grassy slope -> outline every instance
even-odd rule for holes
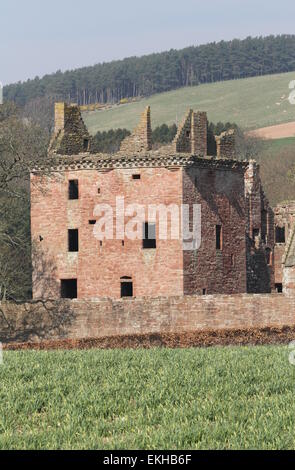
[[[295,138],[285,138],[287,139],[282,139],[263,141],[262,146],[262,150],[257,160],[261,168],[261,175],[264,189],[267,196],[273,206],[280,202],[290,200],[295,200]]]
[[[0,449],[14,448],[31,449],[57,448],[78,449],[165,449],[252,448],[295,449],[295,434],[294,367],[289,364],[287,347],[258,347],[237,347],[177,350],[162,349],[144,350],[106,350],[42,352],[4,352],[4,365],[0,366]]]
[[[295,79],[295,72],[273,75],[201,85],[197,87],[188,87],[165,93],[155,95],[137,102],[115,107],[109,110],[96,111],[84,114],[85,121],[92,134],[100,130],[107,130],[111,128],[124,128],[133,129],[137,123],[141,113],[149,103],[152,108],[153,127],[163,123],[171,124],[181,119],[187,108],[191,107],[202,110],[207,111],[209,120],[213,122],[224,121],[235,122],[246,129],[258,128],[295,120],[295,106],[291,106],[288,100],[289,91],[288,87],[290,80]]]

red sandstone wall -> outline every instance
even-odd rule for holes
[[[125,240],[125,247],[120,240],[104,240],[101,247],[99,242],[93,235],[93,225],[89,225],[89,220],[97,218],[93,215],[94,206],[99,203],[108,203],[115,209],[115,196],[124,195],[126,205],[130,203],[149,204],[177,204],[179,207],[182,202],[182,169],[171,170],[164,168],[121,169],[104,172],[93,170],[70,171],[56,175],[56,179],[48,178],[39,185],[37,176],[31,176],[31,217],[32,237],[35,242],[37,254],[34,258],[34,298],[59,296],[59,279],[78,278],[78,297],[86,299],[109,296],[120,298],[120,276],[130,276],[133,280],[134,296],[179,295],[183,294],[183,273],[182,244],[180,240],[159,240],[157,235],[157,249],[142,250],[142,240]],[[71,228],[79,228],[79,253],[68,253],[67,248],[67,230]],[[68,179],[79,179],[79,200],[68,200]],[[140,180],[132,180],[133,173],[142,175]],[[40,243],[39,235],[43,239]]]
[[[184,251],[184,294],[202,293],[205,288],[207,294],[222,293],[239,293],[246,292],[246,240],[245,236],[246,220],[244,192],[244,175],[242,171],[216,170],[211,170],[207,168],[193,167],[184,171],[183,186],[184,202],[188,204],[202,204],[202,240],[200,249],[196,251]],[[216,250],[216,225],[222,225],[222,250]]]
[[[283,283],[283,270],[282,263],[287,245],[291,234],[291,230],[294,225],[295,217],[295,208],[294,203],[286,204],[282,204],[277,206],[274,211],[275,217],[275,224],[281,227],[285,227],[285,237],[286,243],[276,243],[275,246],[275,282],[278,283]]]
[[[111,335],[161,332],[165,333],[209,329],[218,330],[227,328],[234,329],[295,325],[295,297],[282,294],[239,294],[230,296],[223,295],[213,296],[190,296],[149,298],[121,300],[103,299],[95,301],[63,301],[68,319],[63,336],[72,338],[101,337]],[[46,321],[42,322],[42,318],[52,323],[52,313],[48,318],[48,313],[39,304],[40,312],[36,314],[36,304],[16,305],[2,302],[1,307],[7,319],[23,332],[29,329],[29,323],[40,321],[46,330]],[[2,334],[2,341],[5,342],[5,329],[8,325],[0,319],[0,334]],[[18,341],[24,338],[38,340],[37,336],[33,334],[29,337],[23,334],[18,336]],[[33,310],[31,321],[28,315],[29,310]],[[35,329],[40,332],[40,328],[35,324]],[[60,338],[60,332],[54,336]],[[63,312],[60,305],[58,311]],[[15,322],[10,320],[17,318]],[[41,335],[41,339],[47,336]]]

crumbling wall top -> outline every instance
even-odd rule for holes
[[[91,138],[82,118],[79,106],[77,105],[69,105],[63,102],[55,103],[55,125],[54,132],[49,145],[49,153],[54,153],[64,155],[73,155],[88,152],[91,150]]]

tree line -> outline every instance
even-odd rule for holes
[[[22,83],[12,84],[4,87],[4,98],[23,106],[34,99],[46,96],[53,99],[74,102],[80,105],[96,103],[114,103],[126,98],[132,98],[146,96],[183,87],[232,79],[237,79],[261,75],[286,72],[295,70],[295,35],[281,35],[275,36],[249,38],[238,40],[214,42],[204,45],[187,47],[181,50],[174,50],[137,57],[132,57],[64,72],[58,71],[54,74],[46,75],[42,78],[37,77]]]

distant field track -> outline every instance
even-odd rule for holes
[[[248,132],[248,135],[255,136],[264,139],[279,139],[283,138],[294,137],[295,135],[295,121],[291,122],[270,126],[261,128],[251,131]]]
[[[242,329],[234,329],[191,331],[175,333],[155,333],[128,335],[123,335],[94,338],[76,339],[46,340],[39,342],[13,343],[4,344],[2,349],[9,350],[43,350],[58,349],[62,350],[75,349],[89,349],[93,348],[102,349],[147,349],[155,347],[177,348],[206,347],[220,345],[226,346],[237,345],[287,344],[295,338],[295,325],[293,326],[256,328]]]

